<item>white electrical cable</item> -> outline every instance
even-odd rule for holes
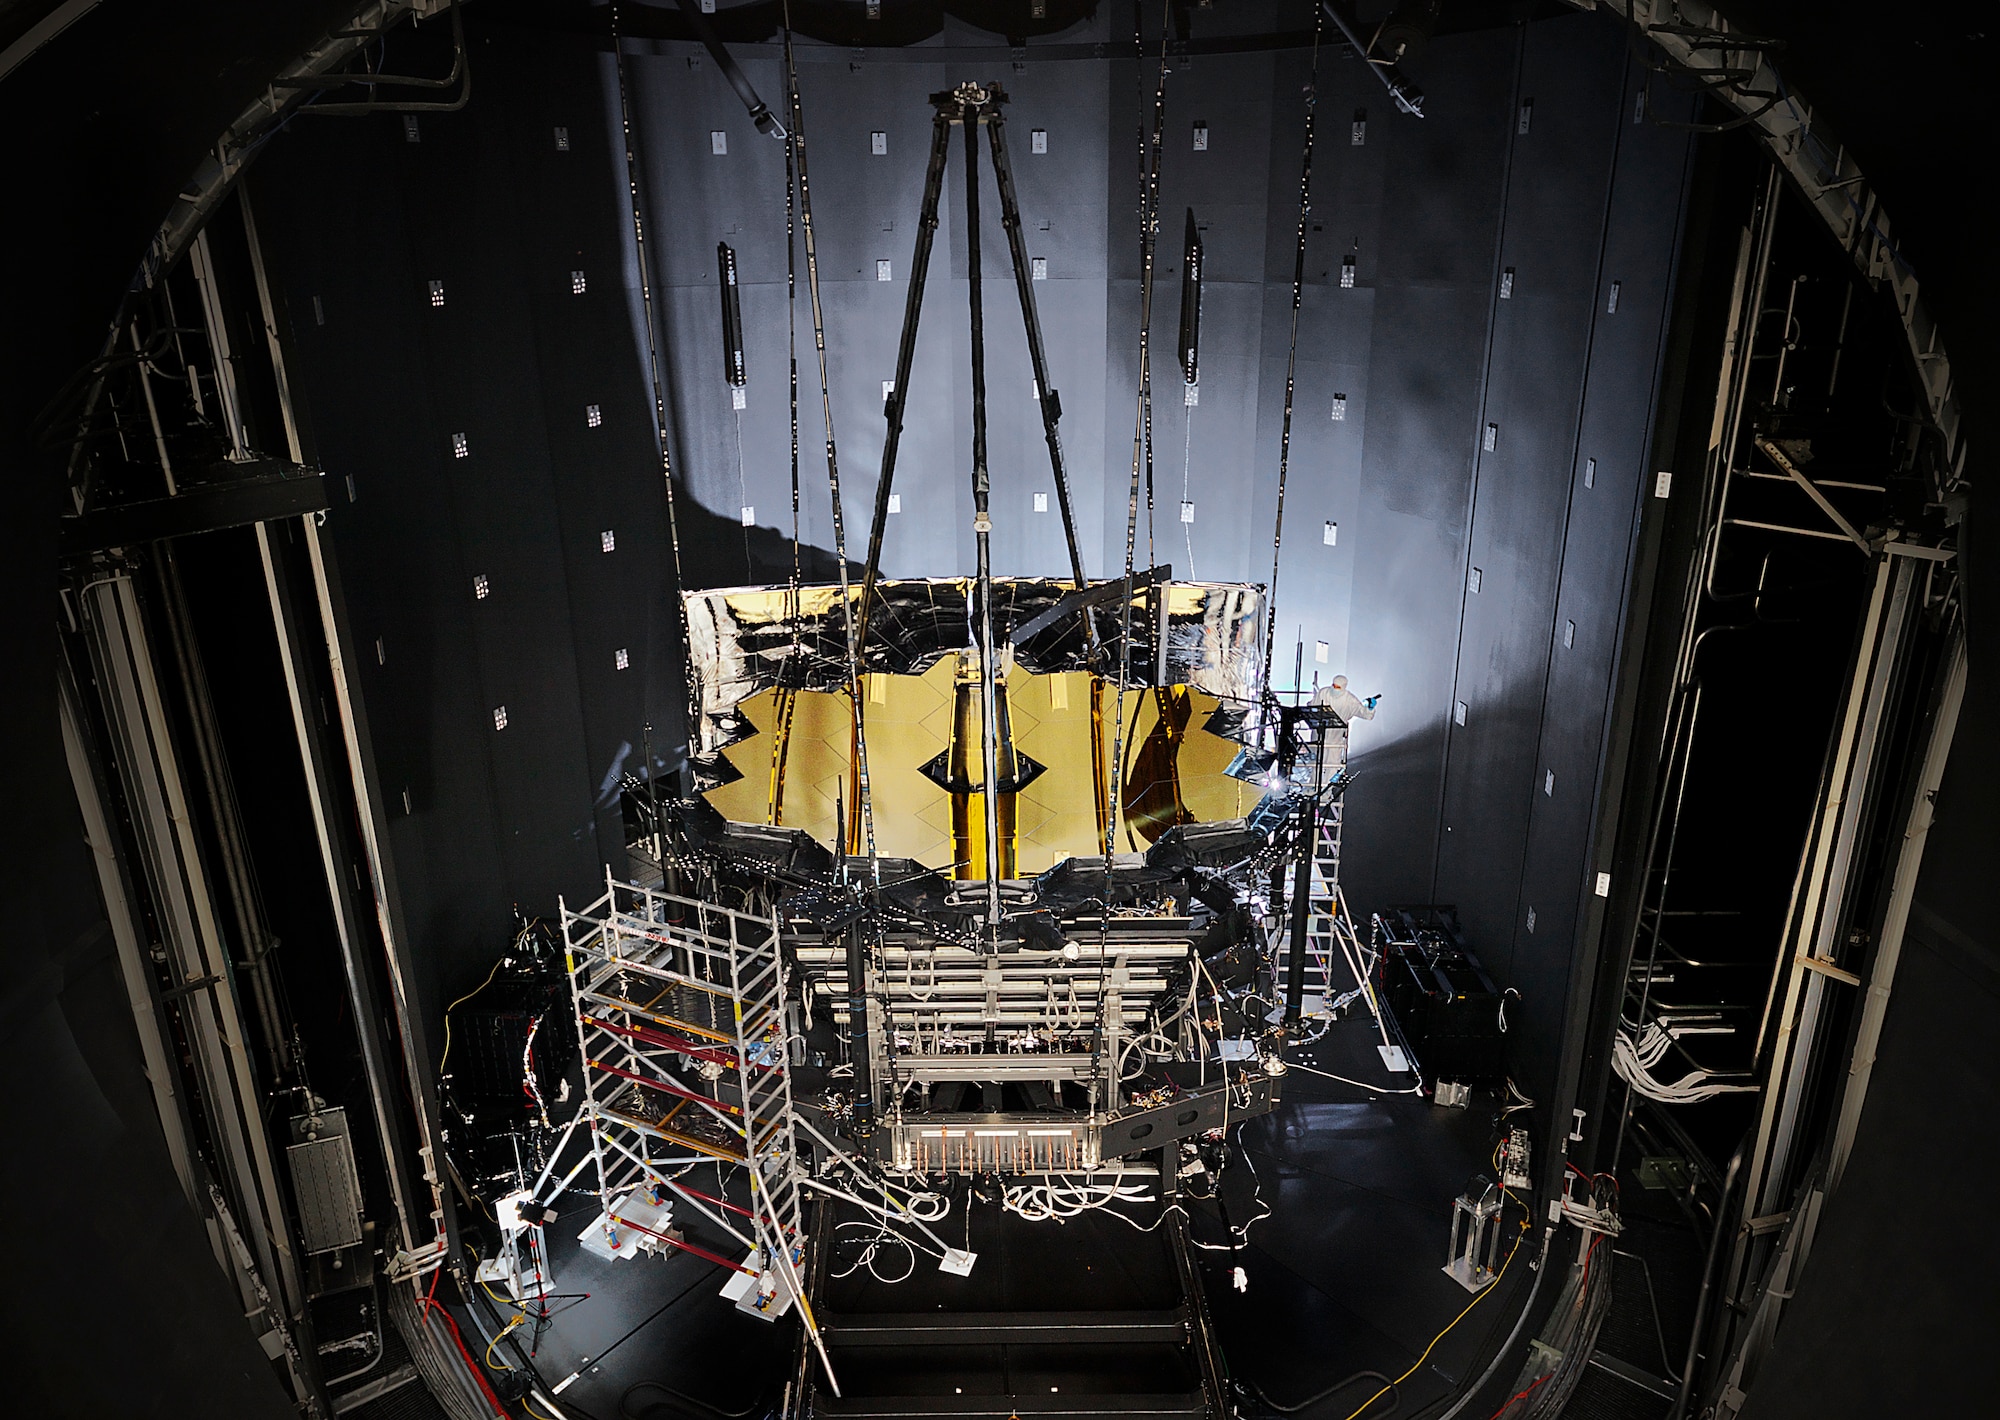
[[[1296,1061],[1289,1061],[1288,1068],[1298,1070],[1379,1094],[1417,1094],[1422,1092],[1421,1078],[1414,1086],[1396,1088],[1354,1080]]]
[[[876,1230],[855,1262],[843,1270],[829,1274],[836,1280],[850,1276],[865,1267],[877,1281],[893,1285],[909,1279],[916,1270],[916,1250],[908,1240],[883,1223],[874,1226],[865,1220],[843,1222],[835,1226],[836,1237],[840,1232],[855,1229],[864,1229],[875,1226]],[[885,1242],[899,1245],[905,1250],[908,1266],[900,1276],[885,1276],[876,1266],[877,1255]]]
[[[1673,1033],[1655,1021],[1645,1026],[1636,1039],[1625,1029],[1617,1031],[1613,1044],[1613,1067],[1618,1076],[1644,1097],[1663,1104],[1694,1104],[1724,1094],[1758,1092],[1755,1083],[1718,1083],[1711,1072],[1697,1068],[1671,1084],[1661,1083],[1650,1074],[1651,1068],[1662,1060],[1673,1042]]]
[[[1029,1221],[1065,1220],[1119,1202],[1150,1203],[1157,1197],[1142,1185],[1117,1183],[1095,1184],[1087,1181],[1075,1184],[1062,1183],[1045,1174],[1043,1184],[1010,1185],[1003,1193],[1002,1208]]]

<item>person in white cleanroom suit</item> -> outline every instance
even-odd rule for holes
[[[1374,719],[1376,705],[1380,698],[1380,694],[1363,699],[1355,695],[1347,689],[1347,678],[1343,675],[1336,675],[1329,686],[1321,689],[1314,695],[1314,703],[1333,709],[1344,722],[1351,723],[1358,719]]]

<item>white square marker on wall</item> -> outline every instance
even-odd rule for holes
[[[1317,664],[1329,664],[1330,650],[1329,643],[1322,641],[1315,641],[1314,659]]]
[[[555,146],[558,151],[569,151],[570,147],[569,132],[567,126],[557,126],[553,129]]]
[[[473,587],[475,599],[486,599],[490,593],[490,584],[485,574],[475,574],[473,581]]]
[[[876,259],[876,278],[878,282],[889,282],[893,279],[892,274],[892,264],[890,259]]]
[[[625,648],[618,648],[614,653],[614,668],[619,671],[627,670],[630,665],[629,651]]]
[[[1339,284],[1342,289],[1351,289],[1355,286],[1356,270],[1356,261],[1354,255],[1348,255],[1343,257]]]
[[[1180,505],[1180,521],[1184,524],[1193,524],[1195,520],[1195,503],[1190,500],[1183,500]]]
[[[1555,778],[1554,771],[1550,770],[1545,772],[1545,778],[1543,790],[1545,796],[1552,797]]]
[[[1654,498],[1664,499],[1669,498],[1673,476],[1671,471],[1663,470],[1657,472],[1654,487]]]
[[[466,434],[462,433],[455,433],[451,436],[453,456],[457,458],[465,458],[469,456],[469,447]]]
[[[1483,570],[1475,565],[1468,571],[1468,591],[1473,594],[1479,594],[1483,586]]]
[[[1193,151],[1204,152],[1208,150],[1209,144],[1209,127],[1204,123],[1196,123],[1193,128]]]
[[[602,421],[601,407],[596,404],[588,404],[586,408],[586,423],[589,428],[601,427]]]
[[[1564,624],[1563,644],[1566,649],[1573,647],[1576,626],[1574,620],[1566,620]]]
[[[882,397],[885,405],[894,393],[896,383],[892,380],[883,380],[881,384]]]
[[[893,492],[888,498],[888,513],[893,515],[901,513],[901,495]]]
[[[1036,281],[1047,280],[1048,264],[1046,257],[1033,257],[1031,261],[1031,271],[1032,279]]]
[[[747,390],[742,386],[731,386],[731,393],[732,410],[741,411],[747,409]]]
[[[1595,458],[1586,458],[1583,483],[1586,489],[1593,489],[1597,462]]]
[[[1611,875],[1607,872],[1600,872],[1595,875],[1595,896],[1608,898],[1611,885]]]
[[[1038,513],[1046,513],[1048,509],[1048,496],[1046,492],[1035,492],[1032,496],[1033,512]]]
[[[494,708],[492,713],[495,731],[504,730],[508,724],[508,712],[506,707],[502,705]]]
[[[1488,423],[1485,427],[1482,445],[1484,451],[1495,451],[1497,447],[1498,425],[1494,423]]]
[[[726,155],[728,150],[727,131],[713,129],[710,133],[711,155]]]
[[[870,139],[871,154],[877,156],[885,156],[888,151],[888,139],[885,131],[877,130],[871,132]]]
[[[1336,422],[1342,422],[1346,421],[1347,398],[1344,393],[1336,393],[1333,397],[1331,409],[1331,419]]]
[[[1045,129],[1035,128],[1030,131],[1030,154],[1041,155],[1046,154],[1048,150],[1048,136]]]
[[[615,551],[616,542],[614,530],[602,530],[600,537],[600,545],[602,553],[611,553]]]
[[[743,527],[753,527],[756,523],[755,505],[746,505],[741,508],[741,522]]]
[[[442,280],[432,280],[428,284],[430,303],[433,308],[441,308],[445,305],[444,286]]]
[[[1337,546],[1338,525],[1336,521],[1329,520],[1324,523],[1322,541],[1325,546]]]
[[[1467,703],[1461,700],[1454,703],[1454,723],[1463,727],[1467,721]]]
[[[1198,383],[1184,384],[1184,407],[1192,408],[1199,405],[1200,388]]]

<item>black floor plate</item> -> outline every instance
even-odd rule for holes
[[[1472,1175],[1490,1170],[1497,1106],[1487,1094],[1465,1109],[1439,1110],[1382,1067],[1372,1023],[1363,1017],[1343,1022],[1298,1057],[1305,1063],[1379,1087],[1372,1090],[1292,1071],[1278,1112],[1233,1129],[1250,1158],[1233,1157],[1225,1194],[1230,1219],[1239,1225],[1270,1205],[1239,1250],[1199,1252],[1204,1282],[1230,1373],[1284,1402],[1299,1400],[1362,1368],[1400,1375],[1473,1298],[1444,1274],[1453,1201]],[[575,1420],[615,1420],[624,1405],[634,1416],[753,1413],[778,1397],[790,1368],[795,1321],[769,1323],[743,1315],[716,1295],[726,1278],[717,1267],[686,1256],[604,1262],[581,1251],[574,1238],[595,1208],[586,1195],[570,1194],[552,1234],[554,1277],[562,1292],[591,1294],[556,1317],[538,1339],[538,1368],[551,1382],[566,1375],[685,1289],[686,1295],[607,1358],[591,1363],[560,1400]],[[922,1255],[906,1282],[876,1281],[864,1267],[828,1286],[827,1306],[834,1311],[1142,1310],[1173,1305],[1180,1293],[1163,1237],[1099,1215],[1031,1225],[988,1202],[971,1211],[969,1240],[979,1259],[972,1278],[951,1277]],[[1525,1264],[1512,1271],[1428,1357],[1402,1390],[1405,1411],[1452,1389],[1495,1324],[1509,1324],[1529,1276]],[[944,1404],[950,1362],[930,1347],[916,1353],[848,1361],[872,1375],[871,1385]],[[1008,1375],[1023,1399],[1040,1387],[1034,1408],[1065,1405],[1063,1386],[1090,1382],[1030,1348],[1007,1348]],[[1170,1356],[1154,1356],[1148,1373],[1142,1356],[1127,1378],[1140,1404],[1150,1394],[1165,1404],[1181,1373]],[[1216,1247],[1230,1240],[1214,1203],[1192,1205],[1194,1238]],[[968,1244],[962,1184],[938,1232],[955,1247]],[[1358,1386],[1307,1413],[1345,1417],[1369,1392]],[[835,1272],[857,1260],[859,1229],[836,1253]],[[877,1270],[893,1278],[909,1265],[884,1249]],[[643,1383],[658,1383],[698,1403],[686,1405]],[[1233,1285],[1240,1266],[1249,1290]]]

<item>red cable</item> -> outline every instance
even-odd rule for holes
[[[433,1280],[423,1300],[424,1308],[438,1312],[450,1330],[457,1349],[470,1373],[474,1376],[497,1416],[504,1420],[513,1420],[464,1345],[460,1331],[447,1309],[434,1301],[434,1294],[443,1269],[442,1265],[433,1270]]]
[[[1549,1378],[1551,1372],[1538,1378],[1523,1390],[1512,1397],[1507,1401],[1495,1412],[1491,1420],[1498,1420],[1517,1402],[1525,1398]]]

